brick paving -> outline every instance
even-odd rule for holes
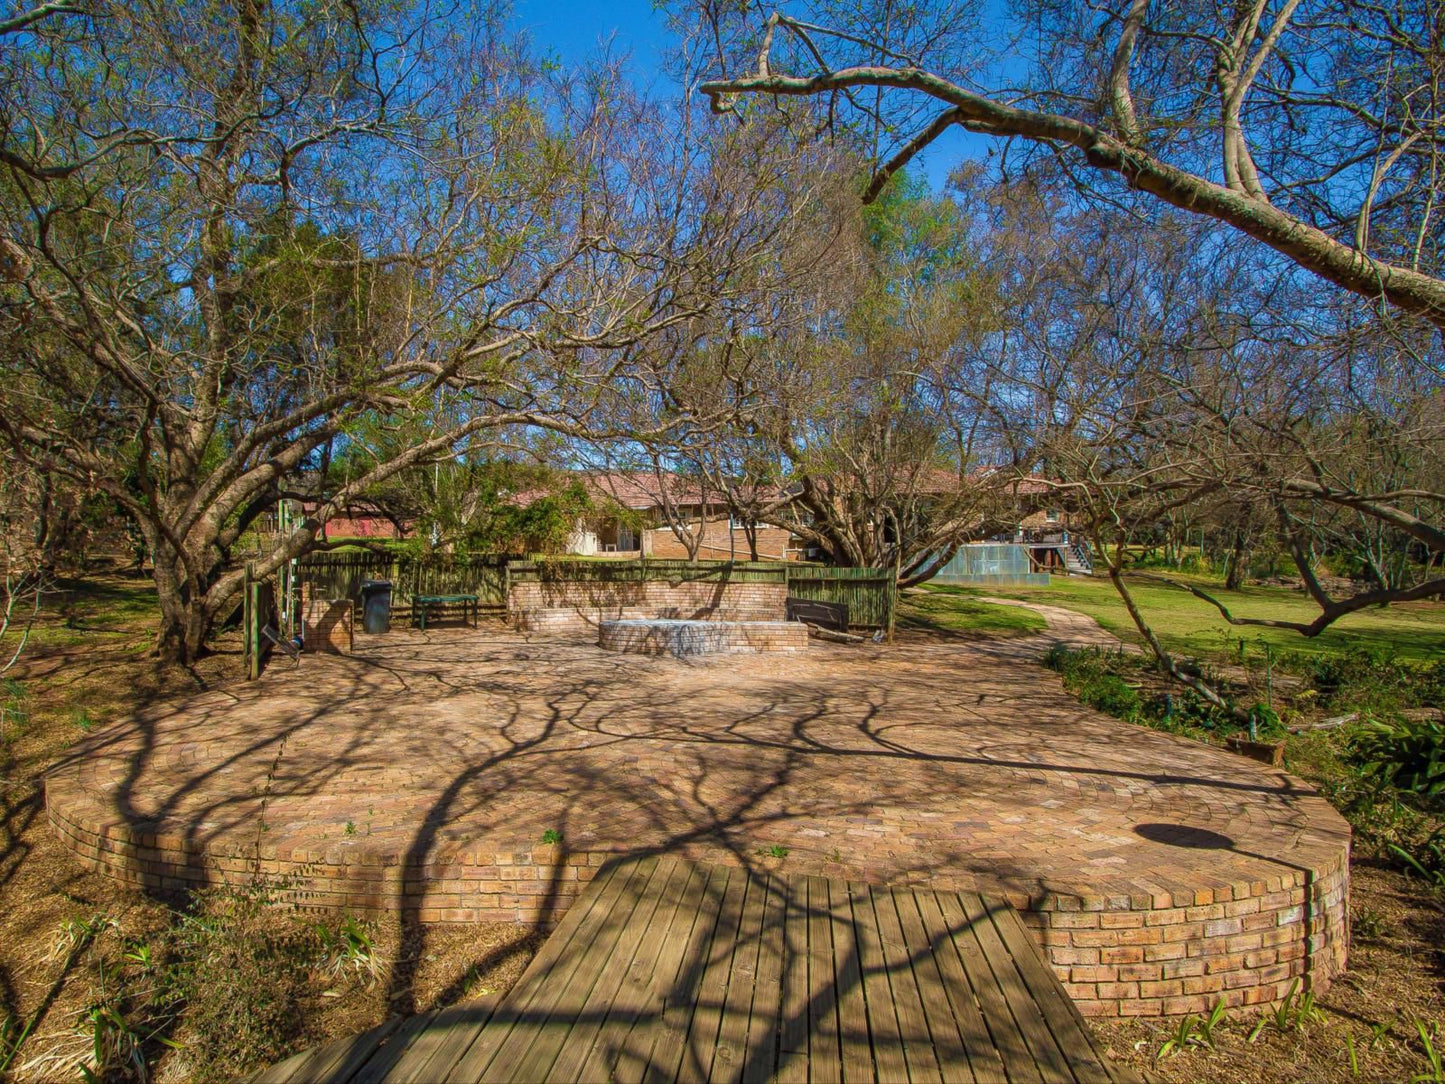
[[[353,656],[308,656],[297,670],[277,665],[257,683],[154,706],[144,716],[93,735],[48,778],[50,819],[82,858],[120,878],[165,889],[265,873],[301,904],[398,913],[415,921],[554,920],[611,853],[654,853],[886,884],[914,884],[1003,895],[1021,909],[1080,1008],[1095,1015],[1197,1011],[1221,995],[1234,1005],[1277,999],[1299,975],[1321,984],[1344,964],[1349,829],[1321,797],[1295,778],[1217,749],[1119,722],[1080,706],[1034,661],[1048,637],[970,644],[820,645],[798,654],[677,658],[614,655],[582,639],[534,639],[485,623],[480,631],[448,628],[357,637]],[[561,846],[540,843],[547,830],[562,834]]]

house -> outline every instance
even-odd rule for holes
[[[321,540],[369,539],[393,539],[406,537],[407,529],[405,524],[401,524],[378,508],[359,500],[344,506],[338,514],[334,515],[323,525],[320,535]],[[312,515],[320,504],[317,500],[300,501],[301,515]]]
[[[759,561],[796,560],[800,555],[797,541],[788,530],[770,525],[749,525],[731,515],[725,497],[707,490],[697,480],[667,472],[617,471],[586,473],[582,479],[595,507],[593,513],[579,521],[565,548],[570,554],[685,559],[691,555],[679,532],[697,539],[696,558],[704,560],[750,560],[755,550]],[[518,494],[519,501],[530,495]]]

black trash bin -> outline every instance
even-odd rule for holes
[[[380,634],[389,632],[390,627],[392,582],[387,580],[368,580],[361,583],[360,588],[363,611],[363,630],[370,634]]]

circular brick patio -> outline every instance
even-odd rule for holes
[[[124,880],[166,890],[263,874],[302,905],[402,914],[407,921],[552,920],[610,854],[656,851],[745,864],[778,862],[759,853],[778,845],[785,869],[894,884],[923,883],[1003,895],[1023,911],[1082,1010],[1096,1015],[1194,1012],[1222,996],[1233,1005],[1277,1000],[1298,976],[1320,985],[1344,965],[1349,829],[1325,801],[1299,780],[1222,751],[1115,721],[1079,706],[1034,659],[1046,641],[848,647],[815,645],[803,653],[694,660],[615,655],[586,642],[534,640],[486,627],[358,637],[355,657],[308,656],[296,671],[282,660],[259,682],[168,704],[91,736],[47,781],[48,816],[82,859]],[[561,846],[541,844],[546,832],[561,833]]]

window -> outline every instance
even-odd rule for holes
[[[1047,522],[1052,523],[1058,522],[1060,518],[1060,514],[1058,510],[1045,510],[1045,518]]]

